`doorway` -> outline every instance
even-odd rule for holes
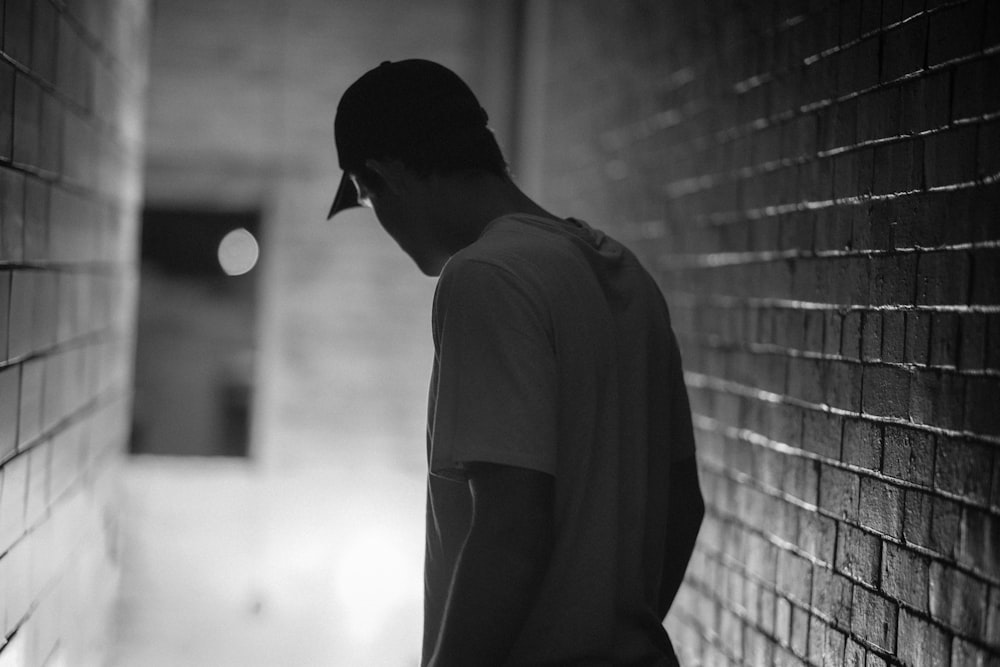
[[[130,452],[137,454],[244,457],[248,455],[256,344],[258,233],[261,219],[258,211],[214,211],[147,208],[142,215],[140,290],[138,314],[134,413]]]

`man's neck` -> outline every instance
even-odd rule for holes
[[[490,222],[502,216],[521,213],[558,220],[559,218],[545,210],[527,195],[511,179],[490,175],[447,176],[442,185],[441,209],[449,250],[454,253],[475,241]]]

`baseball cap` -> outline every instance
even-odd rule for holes
[[[346,90],[338,105],[334,125],[335,140],[340,168],[344,171],[327,219],[345,209],[361,205],[349,173],[360,168],[370,158],[399,157],[416,145],[444,137],[450,132],[466,128],[487,127],[488,116],[467,84],[455,73],[443,65],[423,59],[411,59],[392,62],[386,61],[363,75]]]

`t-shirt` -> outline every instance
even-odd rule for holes
[[[538,595],[508,659],[508,665],[672,665],[676,660],[656,609],[667,537],[668,493],[671,463],[695,455],[690,412],[677,346],[665,302],[656,284],[630,251],[607,235],[579,221],[516,215],[494,219],[475,242],[454,255],[444,267],[436,290],[432,320],[435,355],[429,400],[427,530],[425,570],[424,660],[433,650],[457,556],[470,524],[471,498],[462,470],[468,461],[522,466],[554,477],[554,546]]]

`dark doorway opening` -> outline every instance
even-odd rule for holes
[[[208,456],[247,456],[249,447],[254,364],[256,345],[257,269],[259,215],[257,211],[230,212],[148,208],[143,212],[133,428],[130,446],[131,453]]]

